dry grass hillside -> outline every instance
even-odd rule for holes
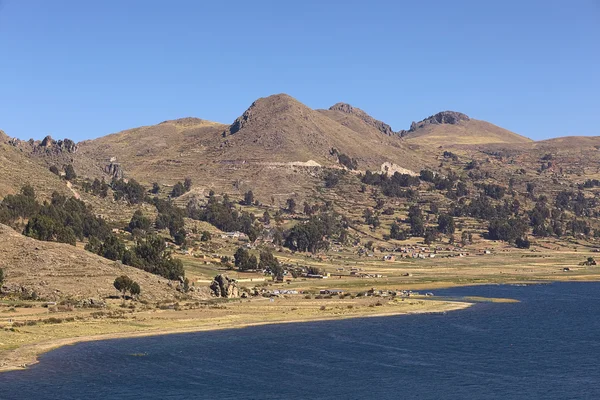
[[[509,144],[527,144],[532,142],[530,139],[484,121],[472,119],[461,120],[456,123],[423,124],[423,127],[418,127],[412,132],[408,132],[405,137],[409,143],[415,143],[426,146],[470,145],[482,145],[498,143]]]
[[[24,184],[28,183],[32,185],[41,198],[47,198],[53,191],[57,191],[63,194],[68,194],[69,190],[64,182],[57,176],[51,173],[48,168],[42,165],[36,160],[30,158],[17,149],[10,145],[6,144],[7,136],[2,137],[2,134],[0,130],[0,199],[9,194],[16,194]]]
[[[34,292],[40,299],[55,300],[70,298],[77,300],[94,298],[98,300],[117,294],[113,286],[114,279],[124,273],[139,283],[142,289],[141,299],[152,301],[175,299],[177,292],[169,286],[166,279],[109,260],[95,255],[80,248],[65,244],[39,241],[23,236],[7,226],[0,224],[0,266],[4,271],[7,283],[5,288],[7,292],[28,297]]]
[[[347,116],[359,128],[348,128],[326,114],[311,109],[287,95],[275,95],[255,101],[250,108],[230,126],[192,118],[164,122],[157,125],[133,129],[80,143],[75,158],[75,167],[85,176],[100,176],[103,170],[112,160],[122,166],[126,177],[134,178],[146,185],[157,182],[163,185],[172,185],[188,176],[194,180],[194,194],[205,194],[210,190],[238,195],[252,189],[260,200],[266,202],[274,198],[277,204],[291,196],[309,196],[321,179],[320,166],[339,167],[337,156],[330,154],[333,148],[358,160],[359,169],[379,169],[384,162],[396,163],[405,168],[418,171],[426,163],[396,136],[390,137],[352,115]],[[95,167],[89,168],[89,159],[95,160]]]

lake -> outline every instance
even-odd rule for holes
[[[416,315],[262,326],[231,330],[82,343],[61,348],[41,356],[39,363],[26,370],[0,374],[0,399],[366,399],[600,399],[600,283],[554,283],[528,286],[494,285],[437,290],[434,295],[455,298],[463,296],[501,297],[519,299],[520,303],[479,303],[469,309],[441,314]]]

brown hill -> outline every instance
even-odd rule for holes
[[[273,198],[281,202],[295,194],[310,195],[319,181],[319,166],[339,166],[337,157],[330,152],[334,148],[340,152],[358,160],[359,169],[379,169],[385,161],[418,171],[424,163],[403,144],[399,137],[382,135],[379,130],[352,116],[364,128],[358,132],[319,112],[311,109],[289,96],[281,94],[257,100],[229,126],[192,118],[165,122],[157,125],[133,129],[79,144],[74,164],[89,176],[102,175],[111,163],[118,163],[126,177],[132,177],[147,185],[153,182],[171,185],[189,175],[194,181],[195,193],[205,193],[210,189],[220,192],[240,194],[252,189],[262,202]],[[88,159],[95,160],[95,167],[91,169],[85,166]]]
[[[109,260],[95,255],[80,248],[65,244],[39,241],[23,236],[7,226],[0,224],[0,266],[5,272],[5,291],[9,293],[21,294],[27,297],[34,292],[42,299],[51,300],[70,298],[77,300],[94,298],[101,299],[116,294],[113,285],[114,279],[124,273],[139,283],[142,289],[141,298],[152,301],[175,298],[177,292],[169,286],[166,279]]]
[[[331,155],[330,150],[333,148],[358,160],[361,168],[379,168],[383,162],[403,162],[405,168],[416,168],[421,164],[414,155],[410,154],[400,141],[384,136],[377,128],[362,129],[358,132],[345,126],[322,112],[313,110],[284,93],[257,100],[240,118],[234,122],[226,132],[231,154],[237,153],[241,147],[251,148],[253,154],[265,160],[288,162],[294,161],[305,162],[312,160],[324,166],[337,164],[337,158]]]
[[[592,147],[600,150],[600,136],[565,136],[567,137],[562,137],[544,140],[535,142],[534,147],[539,148],[549,148],[553,147],[560,148],[580,148],[578,149]]]
[[[413,122],[409,131],[401,131],[401,134],[410,142],[422,144],[428,146],[453,145],[451,144],[464,145],[476,145],[500,143],[507,144],[520,144],[531,143],[532,140],[487,122],[473,119],[461,113],[449,111],[444,111],[429,117],[419,122]]]
[[[53,191],[57,191],[63,194],[67,194],[70,192],[65,183],[57,176],[51,173],[48,168],[21,150],[10,143],[11,139],[0,131],[0,199],[9,194],[17,193],[24,184],[28,183],[32,185],[41,198],[48,198]]]
[[[359,133],[365,132],[363,124],[376,129],[382,133],[389,136],[396,134],[389,125],[372,117],[364,111],[349,104],[345,103],[337,103],[327,110],[317,110],[320,112],[335,120],[341,124]],[[357,123],[359,120],[362,124]],[[356,117],[356,118],[349,117],[351,116]]]

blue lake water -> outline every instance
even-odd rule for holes
[[[549,285],[521,286],[484,286],[436,290],[435,295],[503,297],[519,299],[520,303],[480,303],[468,309],[440,315],[418,315],[264,326],[232,330],[83,343],[58,349],[42,356],[39,363],[27,370],[0,374],[0,399],[366,399],[600,399],[600,283],[557,283]],[[146,353],[143,357],[131,356],[135,353]]]

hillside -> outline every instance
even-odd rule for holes
[[[391,136],[396,134],[389,125],[372,117],[364,111],[347,103],[337,103],[327,110],[317,110],[320,112],[343,125],[359,133],[363,133],[374,128],[385,135]]]
[[[427,118],[419,122],[413,122],[409,130],[400,132],[403,137],[410,143],[416,143],[427,146],[468,145],[480,145],[501,143],[504,144],[525,144],[533,142],[530,139],[507,130],[492,124],[488,122],[472,119],[464,114],[450,111],[444,111]]]
[[[591,148],[600,149],[600,136],[564,136],[566,137],[561,137],[544,140],[535,142],[533,148],[567,148],[574,149]]]
[[[112,284],[116,277],[125,274],[139,283],[142,289],[141,299],[152,301],[174,299],[177,292],[167,285],[167,280],[135,268],[126,266],[95,255],[78,247],[59,243],[38,241],[20,234],[0,223],[0,268],[4,270],[7,282],[5,288],[5,292],[20,294],[28,298],[34,292],[40,299],[51,300],[70,298],[76,300],[93,299],[100,300],[117,294]]]
[[[292,195],[308,196],[321,180],[319,166],[341,167],[332,149],[357,160],[359,169],[380,169],[384,162],[396,163],[405,168],[417,171],[426,163],[410,150],[398,137],[384,135],[377,129],[355,118],[355,122],[362,125],[360,130],[348,128],[329,116],[311,109],[289,96],[281,94],[257,100],[229,126],[193,118],[165,122],[157,125],[133,129],[80,143],[75,158],[75,167],[88,176],[101,176],[116,170],[147,185],[157,182],[163,185],[172,185],[188,176],[195,181],[195,194],[206,194],[210,190],[238,195],[252,189],[262,202],[273,198],[280,203]],[[94,169],[86,166],[89,159],[94,160]],[[275,190],[272,182],[278,182]]]
[[[30,157],[24,152],[14,146],[9,144],[9,138],[0,130],[0,199],[9,194],[13,194],[18,192],[24,183],[30,183],[41,196],[47,198],[54,190],[67,195],[69,190],[64,182],[57,176],[51,173],[48,168],[41,164],[37,160]]]

